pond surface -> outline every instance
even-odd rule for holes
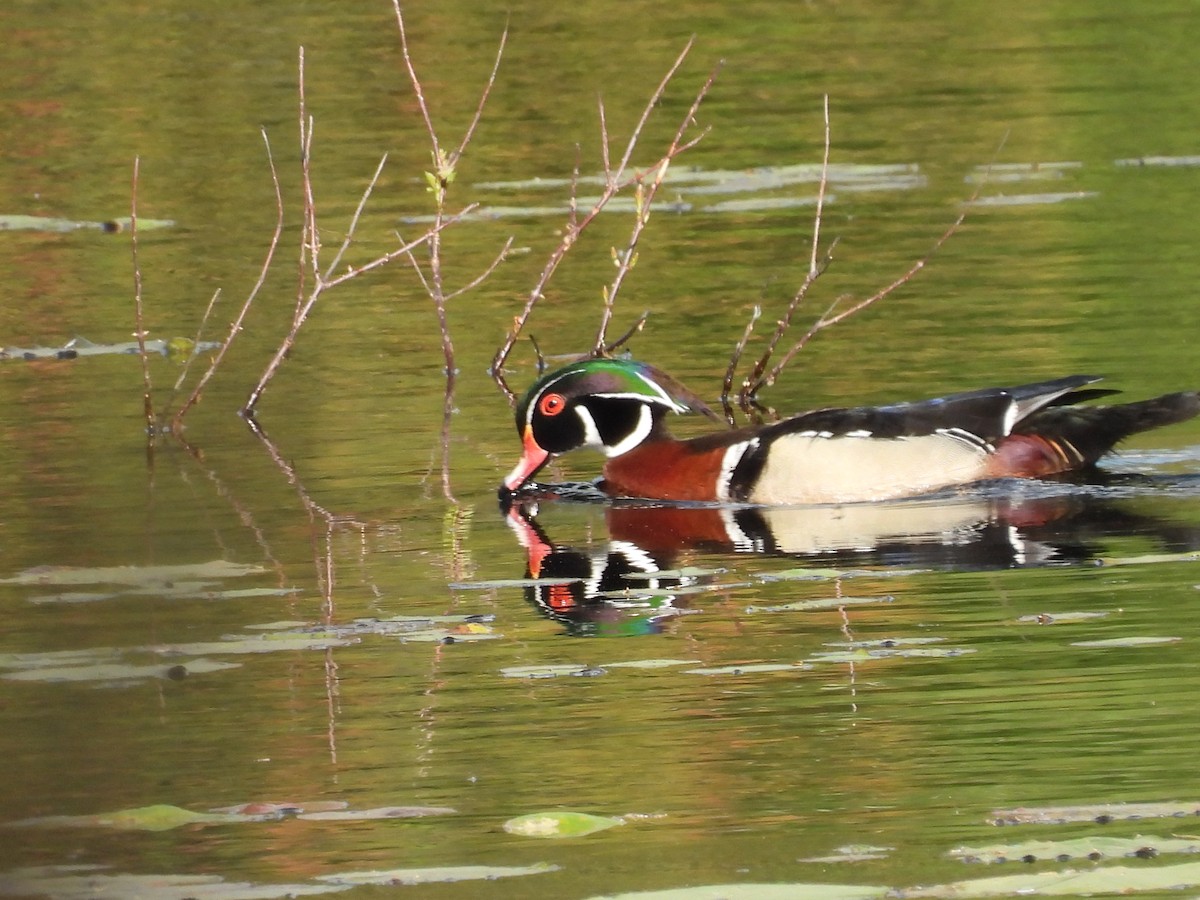
[[[1161,891],[1200,884],[1196,734],[1200,712],[1200,421],[1137,436],[1088,483],[1005,485],[878,508],[745,511],[666,510],[549,498],[505,518],[494,497],[519,452],[508,403],[486,373],[491,358],[560,238],[576,160],[581,198],[597,193],[599,95],[617,146],[690,36],[697,41],[644,132],[634,165],[654,162],[717,61],[724,65],[697,118],[710,132],[673,167],[616,307],[613,335],[650,313],[629,348],[715,402],[728,358],[756,304],[773,323],[808,271],[825,93],[831,98],[832,166],[822,236],[839,242],[797,328],[842,296],[867,297],[924,257],[978,189],[965,223],[907,286],[809,345],[762,399],[779,410],[894,401],[1085,371],[1135,399],[1198,386],[1200,132],[1196,5],[1083,3],[533,4],[418,3],[405,10],[412,50],[443,145],[458,146],[508,23],[509,41],[484,117],[448,191],[451,209],[479,202],[477,215],[446,230],[442,251],[449,290],[478,277],[510,236],[519,252],[449,307],[458,372],[447,433],[442,430],[446,379],[435,309],[404,259],[325,293],[258,407],[259,435],[236,415],[293,321],[302,208],[296,77],[302,44],[323,259],[330,260],[382,155],[389,157],[345,262],[358,266],[419,234],[431,213],[429,142],[404,67],[388,3],[130,4],[100,0],[85,7],[17,1],[0,10],[5,81],[0,89],[1,345],[35,357],[0,360],[0,754],[0,896],[275,897],[339,891],[359,896],[582,898],[693,887],[679,897],[992,896]],[[153,340],[194,337],[212,294],[222,291],[202,338],[220,342],[262,267],[277,213],[260,127],[268,132],[285,202],[284,235],[262,292],[182,434],[147,445],[138,355],[93,352],[129,342],[135,327],[129,232],[98,227],[128,216],[135,156],[145,328]],[[527,327],[550,359],[587,350],[633,216],[629,205],[601,215],[562,264]],[[176,408],[212,355],[203,353],[177,396],[178,357],[150,358],[155,408]],[[522,340],[506,366],[514,389],[536,377],[536,353]],[[594,477],[601,461],[580,453],[548,472],[551,481]]]

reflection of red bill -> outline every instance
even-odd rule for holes
[[[510,492],[514,492],[530,479],[547,463],[550,454],[536,443],[533,435],[532,428],[527,426],[523,435],[523,453],[521,459],[509,475],[504,479],[504,485]]]
[[[543,562],[555,549],[545,540],[540,532],[528,521],[517,507],[512,507],[507,514],[507,524],[516,533],[519,543],[527,551],[527,568],[530,577],[539,578]]]

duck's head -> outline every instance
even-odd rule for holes
[[[516,408],[516,426],[524,447],[521,459],[503,483],[498,494],[505,501],[530,479],[553,457],[581,447],[592,447],[613,458],[628,452],[659,431],[661,419],[669,412],[680,413],[693,409],[708,412],[703,403],[672,378],[648,365],[628,360],[598,358],[579,361],[545,375],[532,386]]]

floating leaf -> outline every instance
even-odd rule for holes
[[[342,801],[320,801],[309,803],[282,803],[261,801],[216,809],[203,813],[163,804],[93,815],[73,816],[50,816],[9,823],[9,827],[90,828],[107,828],[120,830],[163,831],[191,825],[222,825],[274,821],[289,817],[313,821],[357,821],[435,816],[455,814],[456,810],[446,807],[394,806],[355,810]]]
[[[619,668],[649,669],[674,667],[684,665],[693,665],[700,662],[700,660],[690,659],[648,659],[642,660],[627,661],[610,663],[604,663],[603,667],[608,669]]]
[[[980,184],[992,184],[1033,180],[1058,180],[1063,178],[1067,172],[1082,168],[1082,161],[1065,161],[1063,162],[1029,163],[996,163],[991,165],[976,167],[975,171],[964,178],[967,183]]]
[[[992,825],[1044,824],[1063,824],[1077,822],[1095,822],[1103,824],[1116,820],[1125,820],[1155,818],[1179,818],[1200,816],[1200,801],[1192,802],[1169,801],[1154,803],[1122,803],[1075,806],[1027,807],[994,810],[989,821]]]
[[[1161,867],[1132,867],[1122,866],[1100,867],[1084,870],[1066,870],[1024,873],[963,881],[940,885],[920,887],[899,891],[892,895],[898,898],[927,898],[931,900],[963,900],[969,898],[1024,896],[1078,896],[1123,894],[1144,891],[1179,890],[1200,884],[1200,863],[1195,862]]]
[[[156,678],[179,681],[191,674],[204,674],[239,667],[238,663],[228,663],[199,659],[168,665],[139,665],[115,662],[86,665],[51,666],[23,669],[0,676],[7,680],[45,682],[115,682]]]
[[[833,853],[827,856],[804,858],[797,860],[798,862],[828,864],[826,863],[857,862],[885,859],[889,853],[893,851],[895,847],[879,847],[868,845],[847,845],[835,849]]]
[[[31,230],[52,233],[65,233],[83,230],[92,230],[110,233],[118,233],[126,230],[132,225],[129,217],[98,221],[73,220],[61,218],[16,214],[0,214],[0,230]],[[156,230],[174,226],[174,220],[163,220],[138,218],[138,231]]]
[[[598,816],[586,813],[571,811],[555,811],[551,812],[528,814],[508,820],[503,825],[504,830],[512,834],[528,837],[556,838],[581,837],[625,823],[622,819]]]
[[[317,880],[343,886],[369,885],[412,885],[483,880],[541,874],[558,871],[559,867],[553,864],[539,863],[528,866],[511,867],[479,865],[413,868],[354,872],[318,876]]]
[[[143,348],[135,342],[95,343],[77,337],[60,347],[0,347],[0,360],[72,360],[82,357],[108,355],[139,356]],[[175,338],[171,339],[149,339],[144,342],[145,353],[178,359],[180,355],[179,348],[185,343],[190,349],[185,358],[195,353],[208,352],[221,348],[221,344],[216,342],[203,342],[196,344],[188,339]]]
[[[315,801],[304,803],[265,801],[252,801],[229,807],[214,808],[209,812],[218,813],[233,814],[249,820],[273,819],[305,813],[328,812],[348,809],[349,804],[344,801]]]
[[[1185,155],[1183,156],[1147,156],[1132,158],[1118,159],[1114,161],[1114,165],[1121,167],[1129,166],[1138,167],[1162,166],[1169,167],[1183,167],[1200,166],[1200,156],[1194,155]]]
[[[963,846],[952,849],[947,854],[967,862],[998,863],[1013,861],[1033,862],[1045,860],[1064,862],[1071,858],[1092,859],[1130,857],[1151,858],[1163,853],[1200,853],[1200,840],[1136,835],[1132,837],[1089,837],[1066,840],[1029,841],[1012,844],[997,844],[974,847]]]
[[[745,608],[746,614],[763,613],[770,613],[790,611],[804,611],[837,609],[842,607],[878,603],[890,603],[895,601],[894,596],[885,595],[877,597],[844,597],[824,598],[794,602],[780,605],[762,606],[750,605]]]
[[[8,873],[0,873],[0,896],[40,896],[71,900],[99,897],[120,897],[144,900],[179,900],[184,897],[199,900],[265,900],[335,893],[347,889],[341,886],[310,884],[253,884],[245,882],[229,882],[216,875],[144,874],[106,874],[99,866],[44,866],[19,869]]]
[[[295,816],[299,819],[313,821],[360,821],[382,819],[415,818],[456,814],[457,810],[447,807],[392,806],[361,810],[350,809],[323,811],[301,812]]]
[[[1002,194],[979,197],[966,204],[975,207],[999,207],[1055,204],[1066,201],[1095,198],[1099,196],[1099,192],[1089,191],[1074,191],[1070,192],[1017,194]]]
[[[435,628],[403,634],[398,637],[401,642],[426,642],[449,643],[466,642],[497,639],[503,636],[483,626],[483,630],[468,629],[464,630],[457,628],[448,629],[442,628]]]
[[[573,675],[585,669],[583,664],[547,664],[545,665],[536,665],[509,667],[502,668],[500,673],[503,677],[516,678],[526,678],[539,679]]]
[[[685,670],[687,674],[712,675],[738,675],[787,671],[799,671],[810,669],[811,665],[802,662],[800,663],[765,663],[698,668]]]
[[[923,645],[946,642],[946,638],[938,636],[919,636],[921,637],[891,638],[842,642],[827,642],[823,646],[851,649],[864,648],[868,649],[877,648],[889,649],[897,647],[916,645]]]
[[[1071,646],[1090,648],[1127,648],[1147,646],[1154,646],[1171,643],[1180,642],[1183,638],[1164,636],[1130,636],[1115,638],[1073,642]]]
[[[29,602],[38,605],[62,603],[66,604],[96,602],[111,599],[120,595],[115,593],[107,592],[62,592],[62,593],[39,596],[29,598]]]
[[[551,678],[565,676],[576,676],[601,672],[608,669],[655,669],[697,664],[700,660],[664,659],[650,659],[609,663],[593,666],[582,664],[550,664],[507,667],[500,670],[503,677],[518,678]]]
[[[821,652],[813,654],[807,661],[811,663],[850,663],[892,658],[951,658],[977,652],[974,648],[908,647],[885,648],[881,647],[871,649],[863,648],[852,650]]]
[[[758,576],[759,580],[764,582],[783,581],[832,580],[862,577],[878,577],[882,578],[899,577],[923,574],[929,571],[924,569],[881,569],[877,570],[821,568],[795,568],[769,573],[763,573]]]
[[[48,816],[9,823],[9,827],[34,827],[107,828],[132,831],[165,831],[188,825],[225,824],[237,820],[236,816],[223,813],[199,813],[171,805],[160,804],[102,814],[73,816]]]
[[[893,895],[887,887],[879,886],[835,884],[825,883],[735,883],[727,884],[696,886],[661,890],[638,891],[590,898],[590,900],[881,900],[888,897],[909,895]]]
[[[205,654],[250,654],[304,650],[321,650],[333,647],[348,646],[358,643],[358,639],[353,639],[321,634],[306,635],[302,634],[291,634],[284,636],[255,635],[218,641],[155,645],[144,649],[162,656]]]
[[[1097,566],[1110,567],[1132,565],[1156,564],[1178,562],[1200,562],[1200,553],[1194,552],[1188,552],[1144,555],[1127,557],[1102,557],[1095,560]]]
[[[0,579],[0,584],[33,585],[55,585],[116,584],[140,587],[153,585],[158,586],[189,580],[220,579],[265,573],[262,566],[215,560],[205,563],[168,566],[126,566],[100,567],[40,566],[27,569],[7,579]]]
[[[1042,613],[1022,616],[1015,620],[1020,623],[1051,624],[1067,623],[1107,617],[1111,613],[1104,611],[1079,611],[1071,612]]]

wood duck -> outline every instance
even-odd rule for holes
[[[585,446],[598,449],[607,457],[599,487],[610,496],[659,500],[765,504],[820,504],[888,500],[991,479],[1053,476],[1089,467],[1124,438],[1145,430],[1183,421],[1200,414],[1200,394],[1191,390],[1127,404],[1082,407],[1068,404],[1115,392],[1083,388],[1101,379],[1083,374],[1012,387],[982,389],[928,400],[873,407],[819,409],[764,426],[723,431],[686,440],[671,438],[664,423],[668,413],[709,412],[698,398],[673,379],[649,365],[629,360],[594,358],[576,362],[539,378],[516,408],[516,425],[523,444],[523,456],[499,489],[505,505],[551,458]]]

